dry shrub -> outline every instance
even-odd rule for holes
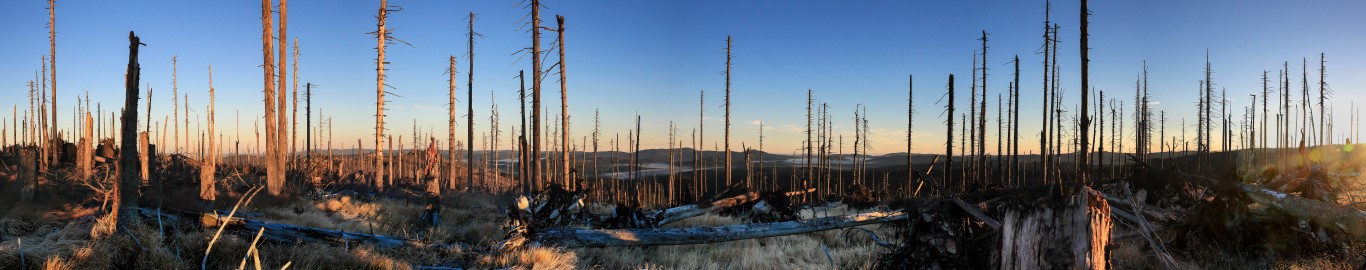
[[[497,254],[490,256],[483,256],[479,259],[479,263],[482,267],[497,268],[526,269],[573,269],[578,262],[578,258],[575,252],[551,247],[531,247],[526,249],[505,253]]]
[[[63,259],[61,256],[50,256],[43,262],[42,267],[43,270],[68,270],[75,269],[71,262]]]
[[[94,225],[91,227],[90,234],[91,239],[97,241],[113,234],[117,228],[117,216],[113,214],[106,214],[96,219]]]

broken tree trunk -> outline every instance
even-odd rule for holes
[[[459,243],[426,243],[421,241],[387,236],[299,226],[280,223],[274,223],[237,217],[231,217],[214,213],[188,211],[168,208],[163,208],[161,214],[172,214],[160,216],[164,218],[171,218],[175,216],[192,217],[198,217],[205,227],[216,227],[226,223],[231,228],[249,231],[258,231],[264,228],[262,235],[265,239],[287,243],[306,242],[316,242],[342,245],[353,243],[362,243],[369,244],[382,248],[393,248],[403,246],[417,247],[419,248],[437,246],[469,246]],[[156,209],[139,208],[139,213],[145,217],[155,218],[159,215]]]
[[[795,221],[734,225],[710,227],[637,229],[605,230],[554,228],[545,230],[536,235],[536,243],[568,248],[577,247],[629,247],[698,244],[731,241],[789,235],[836,229],[903,220],[907,218],[906,214],[899,211],[877,212]]]
[[[996,257],[1000,258],[1000,269],[1051,269],[1062,268],[1085,269],[1105,269],[1105,247],[1108,243],[1111,226],[1110,209],[1105,199],[1090,193],[1088,187],[1083,187],[1082,191],[1073,195],[1060,205],[1052,205],[1027,209],[1006,210],[1003,218],[999,253]],[[1067,256],[1056,256],[1056,254],[1067,254]]]
[[[32,147],[25,147],[20,149],[19,154],[20,159],[19,172],[19,183],[20,185],[18,197],[22,201],[26,202],[32,199],[37,180],[37,168],[36,163],[37,155]]]
[[[760,193],[755,192],[747,192],[747,193],[706,203],[680,206],[666,209],[655,214],[656,226],[661,226],[688,218],[702,215],[706,213],[717,211],[750,203],[761,199]],[[815,188],[788,192],[784,193],[784,196],[791,197],[805,194],[815,192]]]
[[[755,201],[760,198],[760,194],[756,192],[747,192],[747,193],[714,201],[709,203],[688,205],[670,208],[662,211],[656,215],[657,226],[661,226],[688,218],[702,215],[706,213],[740,205]]]

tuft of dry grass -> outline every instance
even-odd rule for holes
[[[636,248],[580,248],[571,250],[578,256],[579,268],[636,269],[832,269],[832,258],[835,269],[868,269],[873,267],[879,254],[887,251],[871,241],[864,233],[846,234],[841,230],[826,231],[795,235],[698,245],[668,246]],[[711,214],[706,214],[667,225],[671,227],[689,227],[733,225],[746,223],[740,218]],[[887,242],[893,235],[890,229],[876,224],[861,227],[874,231]],[[832,215],[838,212],[831,210]]]

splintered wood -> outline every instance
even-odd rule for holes
[[[1088,192],[1089,188],[1084,189],[1067,199],[1065,204],[1052,207],[1039,207],[1026,209],[1008,210],[1004,214],[999,252],[1000,269],[1050,269],[1063,268],[1086,269],[1106,269],[1105,247],[1108,243],[1112,224],[1108,204],[1103,197],[1096,196]],[[1070,254],[1070,256],[1046,256],[1055,253]]]

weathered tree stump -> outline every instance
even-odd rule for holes
[[[37,156],[34,149],[30,147],[20,148],[19,155],[20,162],[18,180],[19,187],[17,196],[22,201],[28,201],[32,199],[35,190],[37,179]]]
[[[1111,226],[1111,222],[1108,204],[1103,197],[1091,193],[1089,188],[1083,187],[1080,191],[1064,200],[1061,204],[1009,210],[1005,211],[1002,223],[1001,244],[997,256],[1000,269],[1105,269],[1106,260],[1105,247],[1108,243]]]

